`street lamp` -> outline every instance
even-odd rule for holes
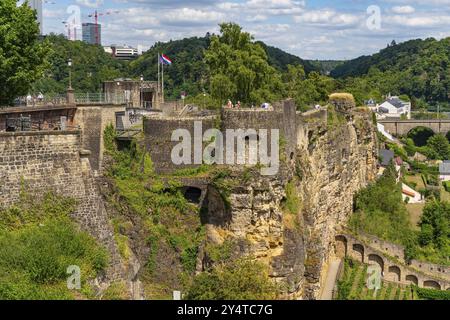
[[[72,59],[70,59],[68,60],[69,74],[69,90],[72,90],[72,74],[71,70],[72,66]]]
[[[144,108],[145,107],[143,99],[143,85],[144,77],[142,74],[140,77],[140,102],[141,108]]]

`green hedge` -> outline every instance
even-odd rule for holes
[[[450,292],[448,291],[442,291],[430,289],[420,288],[416,287],[415,290],[417,294],[420,299],[429,300],[450,300]]]

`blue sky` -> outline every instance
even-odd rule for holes
[[[217,32],[219,23],[225,21],[237,22],[258,39],[304,58],[313,59],[348,59],[378,51],[394,39],[398,42],[410,39],[432,37],[441,38],[450,36],[450,0],[343,0],[339,1],[321,0],[195,0],[191,1],[175,0],[48,0],[44,5],[44,32],[67,33],[62,22],[67,20],[70,15],[66,10],[72,5],[76,5],[80,9],[82,22],[93,21],[87,15],[97,9],[101,12],[119,11],[109,16],[99,17],[103,28],[103,44],[127,44],[137,46],[149,47],[157,41],[165,41],[192,36],[204,36],[207,31]]]

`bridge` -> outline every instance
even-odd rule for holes
[[[435,134],[441,133],[442,134],[447,135],[448,132],[450,132],[450,120],[398,120],[394,120],[391,119],[387,120],[381,120],[377,122],[383,125],[386,131],[392,135],[399,137],[407,135],[412,129],[419,127],[423,127],[431,129]]]
[[[335,241],[335,252],[338,258],[349,257],[356,261],[371,265],[377,265],[382,271],[383,281],[395,283],[402,285],[415,285],[421,288],[425,288],[439,290],[450,290],[450,268],[431,264],[414,261],[408,266],[404,260],[404,248],[375,238],[356,237],[349,234],[341,234],[336,236]]]

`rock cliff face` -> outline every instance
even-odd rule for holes
[[[208,194],[208,211],[207,226],[209,242],[219,244],[230,239],[237,243],[236,250],[238,254],[253,256],[270,267],[271,275],[284,289],[286,298],[299,299],[314,299],[318,297],[329,259],[333,255],[336,232],[346,223],[353,209],[353,198],[356,192],[365,186],[376,177],[378,151],[376,133],[368,112],[354,112],[337,115],[340,121],[331,125],[326,116],[312,122],[311,117],[298,114],[296,156],[285,161],[278,175],[274,176],[261,176],[258,170],[238,168],[234,168],[228,179],[226,192],[212,182]],[[286,202],[294,195],[286,191],[289,185],[293,188],[298,204],[298,214],[287,213]]]

